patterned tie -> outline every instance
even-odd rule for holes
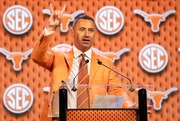
[[[80,61],[79,69],[83,68],[82,69],[79,74],[78,77],[78,84],[82,85],[81,84],[84,86],[79,86],[77,92],[77,108],[89,108],[89,92],[88,85],[85,85],[89,83],[89,78],[87,65],[84,64],[86,64],[86,62],[84,56],[84,54],[81,54],[82,58],[81,63]],[[84,67],[83,67],[84,65],[86,66]]]

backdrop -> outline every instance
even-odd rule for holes
[[[161,120],[166,121],[180,121],[180,105],[179,107],[180,99],[178,88],[180,88],[180,63],[180,33],[179,35],[180,28],[179,24],[180,18],[180,0],[103,0],[86,0],[88,1],[80,0],[36,0],[31,1],[27,0],[13,0],[15,1],[0,0],[0,13],[1,17],[0,28],[0,63],[1,61],[0,68],[0,121],[39,121],[43,105],[44,99],[46,97],[47,93],[43,91],[43,87],[48,87],[50,82],[50,72],[39,66],[32,61],[30,56],[33,46],[38,39],[42,31],[48,22],[49,14],[48,16],[49,3],[51,2],[56,9],[61,9],[64,4],[68,5],[65,12],[68,15],[76,15],[84,12],[94,18],[98,15],[98,11],[102,15],[100,10],[106,6],[112,6],[118,8],[122,13],[124,18],[121,18],[114,22],[119,21],[123,27],[111,35],[106,34],[111,30],[106,29],[106,33],[101,32],[102,28],[97,28],[96,38],[95,40],[94,47],[98,49],[104,53],[109,52],[117,52],[125,48],[130,49],[116,59],[114,63],[117,70],[131,78],[134,84],[140,83],[141,84],[154,84],[154,95],[161,95],[162,98],[156,97],[159,99],[152,99],[153,110],[152,115],[149,115],[149,120],[153,121],[157,121]],[[34,100],[32,106],[26,111],[24,113],[16,114],[8,110],[4,103],[3,99],[6,91],[12,84],[16,84],[18,83],[24,84],[31,89],[34,96]],[[149,72],[140,65],[139,55],[141,50],[149,44],[157,44],[164,48],[168,56],[165,66],[160,72]],[[8,14],[16,23],[22,23],[17,26],[22,26],[23,21],[17,18],[18,10],[10,14],[5,13],[10,7],[15,5],[20,5],[28,9],[32,15],[32,20],[24,14],[25,18],[24,20],[29,22],[32,21],[32,25],[27,32],[18,34],[11,31],[13,31],[4,25],[8,22],[7,18],[3,21],[4,17],[8,18]],[[59,29],[58,28],[51,45],[52,47],[58,44],[67,44],[71,45],[73,41],[70,34],[69,27],[73,20],[70,20],[66,29]],[[19,55],[25,53],[27,57],[21,60]],[[9,52],[12,57],[16,57],[16,61],[7,57]],[[154,100],[159,100],[161,106],[156,106]],[[127,83],[127,80],[121,78],[121,83]],[[152,18],[157,16],[162,20],[160,21]],[[153,26],[154,24],[159,25],[159,29]],[[20,66],[14,64],[18,62],[19,59]],[[101,22],[99,17],[96,21]],[[44,8],[48,11],[43,12]],[[153,23],[150,19],[154,19]],[[164,91],[167,95],[163,95]],[[107,21],[109,19],[103,19]],[[25,27],[26,23],[24,22]]]

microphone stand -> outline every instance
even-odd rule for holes
[[[139,115],[138,119],[140,120],[138,121],[148,121],[147,112],[147,99],[146,101],[147,97],[147,93],[145,88],[144,90],[143,88],[139,90],[138,93],[138,98],[139,110],[139,114],[137,115]],[[129,80],[130,84],[130,88],[129,91],[132,92],[136,90],[134,88],[133,90],[132,83],[132,82],[129,77],[126,76],[120,73],[115,70],[114,70],[111,68],[105,65],[104,65],[99,59],[97,63],[100,65],[102,65],[107,68],[120,75]]]
[[[86,60],[84,65],[80,68],[78,73],[77,73],[73,79],[73,86],[71,90],[75,92],[76,90],[77,92],[77,89],[75,85],[75,80],[76,78],[84,67],[87,65],[88,62],[89,64],[89,60]]]
[[[59,121],[66,121],[66,111],[68,106],[67,101],[67,95],[66,82],[65,83],[62,79],[62,88],[60,88],[59,93]]]
[[[130,78],[122,74],[111,68],[105,65],[99,60],[96,60],[99,62],[96,62],[100,65],[102,65],[107,68],[116,73],[129,80],[130,84],[130,87],[129,91],[132,92],[136,90],[134,88],[133,90],[132,80],[131,82]]]

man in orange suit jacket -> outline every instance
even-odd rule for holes
[[[98,59],[104,64],[113,69],[113,62],[108,58],[92,50],[92,46],[94,41],[95,33],[95,27],[94,20],[90,17],[86,15],[82,15],[76,19],[73,23],[72,29],[71,31],[74,42],[72,47],[65,50],[55,49],[49,49],[51,41],[53,34],[61,22],[61,18],[64,12],[66,6],[64,6],[62,10],[54,10],[50,3],[50,10],[51,14],[49,20],[49,25],[45,27],[45,28],[41,35],[39,40],[36,43],[34,49],[32,53],[32,58],[34,62],[38,64],[52,72],[52,78],[50,86],[50,92],[45,102],[41,118],[41,121],[50,121],[54,118],[48,118],[48,111],[52,98],[57,90],[61,87],[53,85],[62,85],[62,80],[67,81],[68,79],[68,83],[72,84],[73,79],[77,74],[79,70],[77,66],[79,63],[78,58],[81,53],[85,53],[85,58],[89,60],[88,67],[89,80],[89,84],[119,84],[116,73],[108,69],[103,66],[100,66],[97,62]],[[128,107],[132,105],[128,102],[128,97],[124,91],[123,93],[122,87],[112,88],[108,88],[104,86],[104,87],[98,90],[92,89],[94,88],[89,88],[90,107],[93,107],[95,92],[99,95],[106,95],[107,93],[111,95],[120,95],[125,96],[125,100],[123,106],[124,107]],[[68,108],[76,108],[76,104],[74,104],[74,100],[68,97]],[[69,94],[73,92],[68,92]]]

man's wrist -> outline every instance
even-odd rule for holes
[[[44,30],[44,35],[46,36],[54,33],[56,28],[55,26],[55,28],[50,26],[46,26]]]
[[[55,31],[57,27],[55,26],[48,26],[50,25],[46,26],[46,29],[49,31]]]

